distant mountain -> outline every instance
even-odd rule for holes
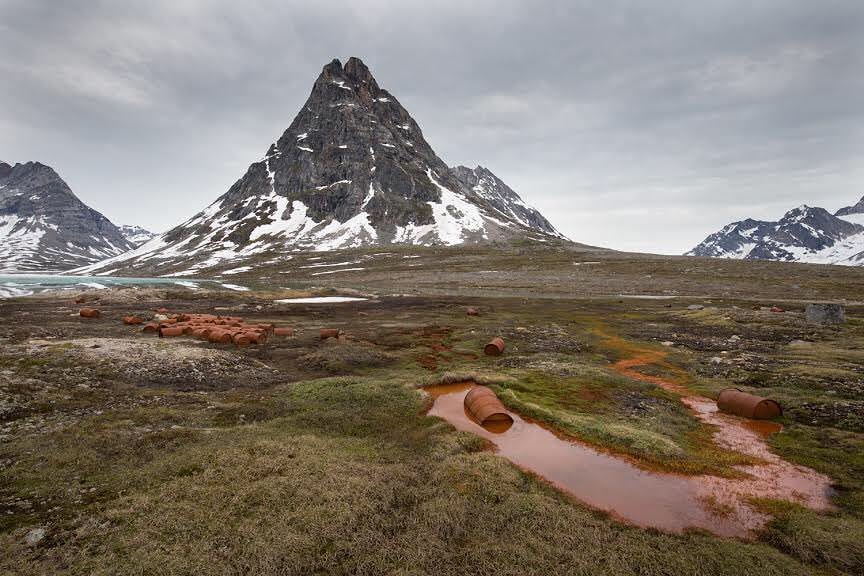
[[[121,254],[133,247],[124,237],[118,228],[100,213],[88,207],[75,196],[67,185],[53,169],[37,162],[11,165],[0,161],[0,272],[42,272],[67,270]]]
[[[835,213],[836,216],[853,223],[864,225],[864,197],[854,205],[842,208]]]
[[[326,250],[371,245],[405,244],[444,245],[471,243],[549,242],[566,240],[539,214],[487,169],[449,168],[433,151],[416,122],[393,95],[379,86],[367,67],[356,57],[343,64],[337,59],[326,65],[314,84],[310,96],[290,126],[224,195],[187,221],[129,253],[89,270],[119,266],[190,274],[223,263],[298,250]]]
[[[772,260],[809,263],[849,265],[864,265],[864,198],[858,204],[840,209],[833,215],[823,208],[802,206],[788,212],[777,222],[761,221],[749,219],[730,224],[708,237],[686,255],[727,258]]]
[[[120,232],[129,243],[136,247],[141,245],[153,239],[156,235],[156,234],[136,225],[121,225],[119,228]]]

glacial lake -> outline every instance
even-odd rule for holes
[[[148,278],[96,276],[17,274],[0,274],[0,298],[5,298],[30,295],[49,290],[62,290],[101,289],[122,286],[169,286],[174,285],[191,289],[196,289],[201,285],[212,283],[221,284],[210,280],[203,280],[172,278],[168,277]]]

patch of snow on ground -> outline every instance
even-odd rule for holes
[[[304,269],[311,268],[330,267],[334,267],[350,265],[360,263],[363,261],[361,260],[354,261],[350,261],[334,263],[319,263],[301,266],[298,268]]]
[[[315,273],[311,274],[312,276],[325,275],[333,274],[348,271],[360,271],[366,269],[362,267],[357,267],[355,268],[345,268],[333,270],[329,270]]]
[[[223,283],[222,282],[221,286],[228,289],[238,291],[249,291],[250,289],[246,287],[233,284]]]
[[[252,270],[252,266],[240,266],[242,267],[233,268],[222,272],[222,275],[229,275],[236,274]]]
[[[275,300],[276,303],[295,304],[307,304],[320,303],[324,304],[329,303],[340,303],[369,300],[366,298],[333,296],[331,297],[311,297],[301,298],[283,299]]]

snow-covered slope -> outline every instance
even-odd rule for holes
[[[187,221],[122,256],[86,269],[89,273],[121,268],[147,272],[195,273],[227,261],[243,260],[268,253],[301,250],[324,250],[396,243],[427,245],[524,241],[560,241],[564,238],[547,221],[487,170],[468,175],[469,169],[450,169],[427,144],[418,125],[393,95],[381,88],[361,60],[351,57],[344,66],[337,59],[324,67],[309,97],[292,124],[224,195]]]
[[[119,230],[126,240],[134,246],[139,246],[153,239],[156,235],[156,234],[147,230],[140,226],[134,225],[120,225]]]
[[[44,272],[65,270],[121,254],[132,247],[114,225],[102,215],[81,202],[53,169],[37,162],[12,165],[0,162],[0,272]]]
[[[821,264],[864,265],[864,199],[856,205],[842,209],[833,215],[822,208],[802,206],[788,212],[777,222],[759,221],[750,219],[730,224],[708,237],[686,255],[747,259],[759,259]]]
[[[471,169],[464,166],[458,166],[451,169],[455,177],[466,187],[488,202],[489,206],[496,211],[499,217],[518,222],[527,227],[542,231],[553,236],[565,238],[539,211],[525,203],[519,195],[488,169],[481,166]]]

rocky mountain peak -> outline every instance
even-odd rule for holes
[[[159,253],[167,252],[166,261],[186,251],[200,256],[199,263],[183,270],[194,272],[217,261],[207,253],[219,254],[218,259],[234,259],[265,251],[322,250],[397,243],[431,245],[446,245],[531,239],[539,241],[562,238],[538,212],[524,203],[514,191],[485,169],[471,177],[447,166],[433,151],[418,124],[394,96],[380,87],[367,66],[358,58],[352,57],[344,65],[337,59],[324,66],[303,106],[289,127],[224,195],[191,219],[139,248],[130,257],[142,259],[147,267],[160,260]]]
[[[120,254],[133,247],[113,224],[101,214],[90,208],[77,198],[63,179],[49,166],[36,162],[0,165],[0,271],[50,271],[65,270]]]

